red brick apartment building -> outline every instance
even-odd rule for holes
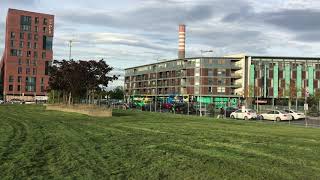
[[[53,58],[53,54],[52,45],[54,33],[54,16],[52,15],[19,10],[9,8],[6,20],[5,45],[4,53],[2,57],[0,65],[3,99],[7,101],[14,99],[20,99],[25,101],[46,100],[47,96],[46,90],[48,86],[49,77],[48,68]]]

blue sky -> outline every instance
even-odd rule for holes
[[[0,53],[2,54],[4,46],[4,26],[7,8],[14,8],[47,13],[55,15],[54,59],[61,59],[68,58],[68,40],[74,39],[73,53],[72,58],[77,59],[99,59],[104,58],[108,63],[116,68],[114,73],[123,75],[122,69],[138,65],[155,62],[159,59],[172,59],[177,57],[178,39],[178,23],[185,23],[187,27],[187,39],[186,44],[187,48],[186,57],[199,56],[201,49],[211,49],[215,52],[209,55],[222,56],[220,55],[243,53],[254,55],[303,56],[320,56],[320,22],[320,2],[315,0],[181,0],[81,0],[1,0],[0,13]],[[122,78],[112,85],[122,85]]]

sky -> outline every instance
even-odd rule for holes
[[[121,75],[120,79],[111,85],[113,86],[123,85],[123,69],[144,64],[157,62],[157,60],[173,59],[178,57],[178,25],[182,23],[187,25],[186,40],[186,57],[200,56],[200,50],[214,50],[206,56],[219,56],[243,53],[250,55],[291,56],[306,56],[315,57],[320,56],[320,1],[316,0],[116,0],[0,0],[0,55],[4,48],[4,36],[6,15],[8,8],[20,9],[51,14],[55,15],[54,59],[68,59],[69,55],[68,41],[73,39],[72,58],[84,60],[89,59],[102,59],[115,68],[113,74]]]

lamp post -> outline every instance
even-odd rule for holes
[[[200,50],[201,54],[200,65],[200,75],[199,90],[199,99],[200,103],[199,107],[200,105],[199,110],[200,116],[202,116],[202,104],[201,100],[202,102],[202,96],[201,98],[202,91],[201,93],[202,89],[201,87],[202,85],[202,63],[201,63],[203,59],[203,53],[206,53],[213,52],[213,50]]]

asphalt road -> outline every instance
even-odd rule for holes
[[[302,126],[306,126],[306,125],[310,127],[316,127],[320,128],[320,117],[307,117],[306,121],[305,119],[289,121],[283,121],[279,122],[264,120],[257,120],[260,121],[268,123],[275,123],[290,124]]]

